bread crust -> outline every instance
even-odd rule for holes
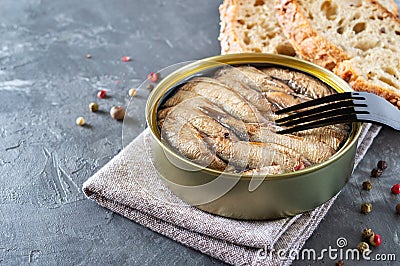
[[[396,17],[398,16],[399,9],[397,4],[396,1],[392,0],[387,0],[390,2],[389,6],[390,4],[390,8],[386,9]]]
[[[379,1],[373,0],[366,0],[372,3],[371,4],[376,6],[380,11],[381,12],[395,20],[400,23],[399,17],[398,16],[398,12],[394,13],[384,7]]]
[[[400,108],[400,91],[392,90],[388,89],[372,83],[367,80],[360,74],[356,71],[349,60],[351,56],[324,38],[315,31],[300,7],[296,0],[276,0],[275,4],[278,20],[286,36],[295,48],[297,52],[305,59],[311,61],[332,71],[350,84],[354,90],[374,93],[386,99],[396,106]],[[390,17],[400,23],[399,19],[376,1],[369,1],[374,5],[386,16]]]
[[[296,52],[304,58],[328,69],[331,70],[340,62],[349,58],[349,55],[332,44],[327,40],[321,36],[314,30],[306,17],[302,12],[299,6],[292,0],[276,0],[275,3],[278,21],[283,29],[284,33],[296,50]]]
[[[333,72],[344,80],[349,83],[352,88],[357,91],[363,91],[373,93],[378,95],[384,98],[400,109],[400,92],[393,91],[370,83],[361,76],[359,76],[355,70],[348,61],[344,61],[339,63],[333,70]]]

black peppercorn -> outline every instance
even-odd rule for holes
[[[383,170],[387,169],[387,165],[388,166],[386,161],[380,160],[382,161],[379,161],[377,165],[378,169]]]
[[[150,84],[148,84],[146,88],[150,91],[152,91],[154,89],[154,85]]]
[[[338,266],[344,266],[345,265],[343,261],[344,260],[341,260],[337,261],[335,265]]]
[[[381,176],[383,172],[381,169],[374,168],[371,172],[371,176],[376,178]]]
[[[125,114],[125,109],[123,107],[119,106],[115,106],[111,108],[110,113],[111,117],[114,119],[118,120],[122,120],[124,118]]]

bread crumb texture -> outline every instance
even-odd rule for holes
[[[221,41],[222,54],[232,53],[251,52],[274,53],[294,56],[296,54],[294,48],[285,37],[276,18],[273,0],[225,0],[220,7],[221,23],[221,28],[219,40]]]
[[[285,34],[302,57],[313,62],[330,69],[345,80],[356,90],[372,92],[384,97],[392,103],[399,106],[400,92],[400,52],[398,46],[400,42],[400,26],[399,19],[377,2],[364,0],[354,1],[335,0],[327,1],[277,0],[276,5],[277,15]]]

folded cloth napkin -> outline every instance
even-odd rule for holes
[[[228,263],[236,265],[289,265],[294,257],[283,258],[282,254],[300,250],[325,215],[336,198],[336,196],[316,209],[290,218],[268,221],[244,221],[231,219],[209,214],[189,205],[178,198],[166,187],[158,176],[149,155],[150,137],[148,128],[100,170],[83,184],[83,190],[86,196],[103,206],[153,230],[192,248]],[[365,124],[360,139],[355,161],[355,166],[359,163],[381,128],[370,124]],[[282,250],[279,256],[275,253],[264,251],[273,249]]]

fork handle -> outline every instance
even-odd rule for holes
[[[383,117],[376,114],[371,113],[367,115],[365,114],[361,114],[357,115],[357,121],[368,122],[373,123],[377,123],[382,125],[387,126],[391,128],[399,131],[400,129],[400,121],[393,119],[392,119],[389,117]]]

